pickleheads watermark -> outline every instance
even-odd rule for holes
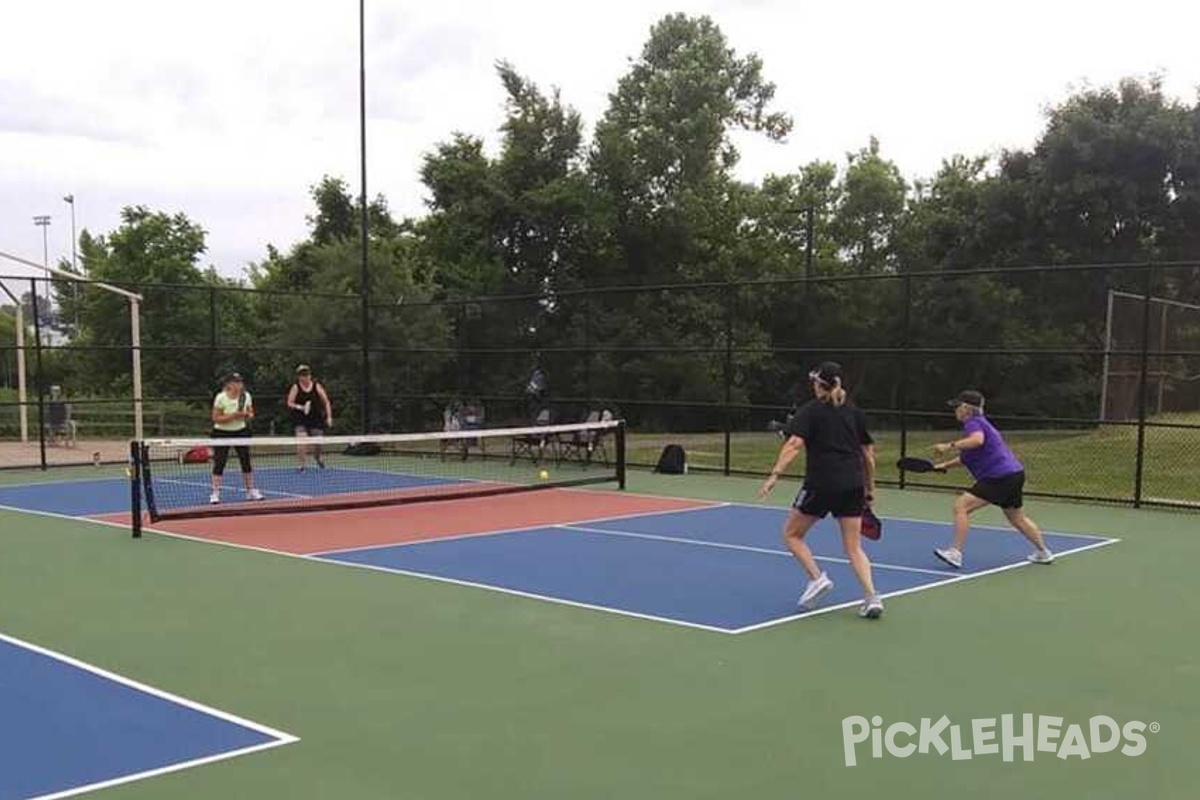
[[[915,754],[947,756],[956,761],[998,755],[1007,763],[1019,758],[1031,763],[1038,753],[1052,754],[1059,759],[1089,759],[1094,755],[1118,752],[1126,757],[1137,757],[1146,752],[1148,746],[1147,733],[1156,734],[1161,729],[1157,722],[1128,721],[1122,724],[1109,716],[1096,715],[1086,721],[1067,724],[1063,717],[1028,714],[1019,715],[1005,714],[998,718],[973,719],[963,724],[954,723],[944,714],[940,719],[923,718],[915,725],[904,721],[892,722],[885,727],[882,717],[851,716],[842,720],[842,734],[846,767],[856,766],[868,747],[871,758],[882,759],[885,753],[896,758],[906,758]],[[864,753],[858,752],[862,744]]]

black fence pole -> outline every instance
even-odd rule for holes
[[[359,0],[359,65],[360,113],[361,197],[361,284],[360,288],[361,302],[361,333],[362,337],[361,364],[362,395],[361,400],[362,432],[366,434],[371,432],[371,376],[370,353],[370,305],[371,291],[369,265],[369,211],[367,189],[366,81],[365,58],[365,0]]]
[[[1146,398],[1148,383],[1150,320],[1150,312],[1153,287],[1153,270],[1147,268],[1144,272],[1144,285],[1142,330],[1138,390],[1138,416],[1134,496],[1134,508],[1141,508],[1144,486],[1145,435],[1146,431]]]
[[[591,334],[590,327],[591,309],[590,298],[584,294],[582,307],[583,313],[582,327],[583,337],[583,350],[584,382],[585,396],[590,405],[594,400],[592,388],[592,369]]]
[[[214,287],[209,289],[209,352],[208,363],[209,381],[216,380],[218,365],[218,328],[217,305],[217,291]]]
[[[723,471],[724,475],[730,475],[731,469],[731,431],[732,423],[730,406],[732,399],[733,365],[733,322],[735,295],[734,285],[730,284],[727,288],[726,297],[725,320],[724,398],[723,420],[724,438]]]
[[[903,301],[901,343],[903,350],[900,356],[899,385],[898,402],[900,413],[900,455],[902,459],[907,456],[908,422],[907,416],[908,408],[908,400],[907,393],[909,360],[907,349],[911,344],[912,278],[906,275],[903,284]],[[899,476],[899,489],[906,489],[906,472],[901,470]]]
[[[40,313],[36,279],[30,279],[31,312],[33,319],[35,346],[35,358],[36,378],[34,385],[37,395],[40,467],[44,472],[48,467],[46,449],[46,423],[45,418],[43,353],[40,318]]]

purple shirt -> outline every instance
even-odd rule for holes
[[[984,442],[981,447],[960,451],[960,460],[976,480],[995,479],[1023,471],[1023,466],[1005,443],[1000,433],[988,419],[980,414],[968,419],[963,425],[964,436],[970,436],[978,431],[984,434]]]

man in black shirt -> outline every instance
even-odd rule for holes
[[[845,552],[866,594],[859,615],[873,619],[883,615],[883,606],[874,588],[870,562],[861,546],[862,515],[874,496],[874,449],[863,412],[848,401],[842,382],[842,367],[834,362],[826,362],[808,374],[815,397],[798,409],[785,430],[785,439],[775,465],[758,493],[761,500],[772,491],[780,476],[802,449],[806,452],[805,480],[785,523],[784,541],[810,577],[799,602],[800,608],[811,609],[818,599],[833,588],[833,583],[820,568],[803,538],[816,522],[829,513],[836,518],[841,529]]]

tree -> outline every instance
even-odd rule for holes
[[[738,55],[712,19],[675,14],[657,22],[639,56],[619,83],[597,128],[587,167],[595,190],[593,254],[587,273],[592,284],[645,284],[727,280],[760,276],[777,264],[769,233],[755,220],[760,208],[757,188],[740,184],[730,176],[739,156],[730,135],[736,130],[754,131],[778,141],[791,130],[791,118],[769,109],[776,88],[763,77],[761,60],[755,55]],[[703,348],[725,346],[732,295],[710,292],[616,293],[600,298],[592,334],[615,348],[595,358],[595,384],[623,397],[724,399],[725,360],[698,351]],[[762,328],[753,320],[731,332],[738,344],[763,342]],[[744,397],[745,387],[740,379],[733,398]],[[633,352],[638,344],[658,350]],[[690,424],[713,424],[696,417]],[[676,414],[673,425],[686,422]]]
[[[589,168],[607,206],[617,259],[605,267],[616,283],[637,280],[657,282],[672,278],[681,264],[704,262],[694,246],[720,230],[696,231],[693,224],[727,196],[731,185],[729,175],[739,156],[729,134],[737,129],[761,132],[773,141],[783,139],[793,126],[787,114],[767,111],[776,87],[762,78],[762,64],[757,55],[740,56],[728,46],[725,36],[710,18],[672,14],[654,26],[641,54],[610,96],[609,108],[597,127]]]
[[[897,268],[894,257],[895,237],[905,207],[907,187],[897,166],[881,156],[878,139],[872,137],[868,146],[847,156],[848,164],[842,185],[841,198],[833,224],[833,234],[841,246],[849,263],[860,273],[874,272]]]
[[[1195,152],[1194,133],[1187,108],[1164,97],[1159,77],[1143,81],[1124,79],[1116,87],[1082,91],[1049,112],[1047,128],[1033,152],[1037,167],[1033,199],[1044,213],[1054,260],[1127,260],[1162,257],[1161,237],[1177,223],[1171,209],[1187,186],[1182,181],[1195,166],[1182,163]]]
[[[355,236],[361,226],[345,181],[339,178],[325,176],[320,183],[310,189],[311,195],[317,207],[317,213],[307,218],[312,229],[311,240],[317,244],[328,244],[335,241],[348,240]]]
[[[271,246],[266,260],[251,269],[251,281],[258,293],[242,295],[252,321],[244,327],[241,339],[225,344],[222,355],[250,375],[265,397],[259,424],[284,425],[287,415],[281,399],[298,363],[310,364],[329,390],[347,431],[358,427],[362,383],[361,262],[359,210],[339,181],[327,178],[312,193],[318,211],[309,219],[314,232],[285,254]],[[422,268],[414,237],[393,221],[381,197],[369,206],[371,229],[368,248],[368,269],[372,291],[370,356],[373,380],[374,418],[384,428],[394,429],[420,424],[419,418],[400,422],[395,415],[415,386],[426,385],[442,366],[447,356],[430,351],[445,350],[448,333],[440,309],[426,304],[434,290]],[[353,230],[348,237],[330,222],[329,209],[352,209]]]
[[[81,237],[80,258],[90,278],[142,292],[141,315],[143,385],[145,396],[185,397],[207,394],[214,377],[203,359],[182,358],[180,354],[191,347],[207,351],[211,321],[208,289],[228,287],[229,283],[210,271],[200,269],[198,262],[205,249],[205,231],[184,215],[152,211],[144,206],[131,206],[122,210],[120,227],[107,236],[93,237],[85,231]],[[103,393],[113,390],[128,395],[131,390],[130,321],[127,299],[94,287],[84,287],[77,294],[58,283],[58,304],[79,319],[80,329],[65,365],[78,392]]]

